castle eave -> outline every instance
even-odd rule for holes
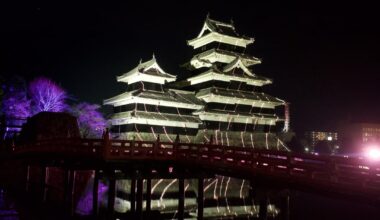
[[[187,41],[187,44],[191,46],[195,49],[210,43],[213,42],[219,42],[242,47],[247,47],[247,45],[251,44],[255,41],[254,40],[253,38],[241,37],[231,36],[215,32],[211,32],[198,38],[196,38]]]
[[[200,118],[203,121],[215,121],[220,122],[239,123],[260,124],[271,125],[275,125],[278,120],[277,118],[270,118],[261,116],[251,115],[240,115],[224,113],[218,113],[205,111],[201,111],[196,113]]]
[[[125,112],[114,114],[111,120],[113,125],[130,124],[138,124],[155,125],[170,126],[179,127],[198,128],[202,122],[198,117],[194,116],[185,116],[173,114],[162,113],[152,112],[134,111]]]

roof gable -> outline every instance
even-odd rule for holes
[[[239,34],[236,33],[233,23],[231,23],[231,24],[218,21],[211,19],[207,16],[206,20],[205,20],[201,31],[197,37],[198,39],[209,32],[215,32],[235,37],[239,37]]]
[[[250,76],[255,76],[255,74],[253,73],[245,66],[240,58],[241,57],[237,57],[234,61],[224,67],[223,72],[228,72],[236,68],[239,68],[243,70],[244,72],[245,73]]]
[[[123,74],[122,75],[117,77],[117,80],[120,81],[129,77],[136,74],[143,74],[150,75],[152,76],[165,78],[171,81],[175,80],[176,78],[177,77],[166,72],[161,68],[157,62],[155,57],[153,53],[152,59],[148,61],[144,62],[143,63],[140,59],[140,63],[134,68],[128,72]]]

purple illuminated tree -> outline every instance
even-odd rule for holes
[[[32,108],[33,114],[44,111],[59,112],[66,110],[67,106],[65,102],[67,95],[66,91],[58,85],[49,79],[41,77],[30,82],[29,87],[29,95],[31,99]]]
[[[31,116],[31,108],[30,101],[27,97],[25,82],[24,80],[18,77],[14,77],[6,83],[4,83],[1,85],[3,93],[2,92],[1,113],[1,125],[0,132],[2,141],[9,138],[13,138],[15,134],[19,132],[23,123],[27,117]]]
[[[90,104],[85,102],[72,106],[70,109],[71,114],[76,117],[77,117],[78,124],[82,137],[86,138],[89,137],[101,137],[103,131],[107,124],[106,121],[103,116],[99,111],[100,106],[95,104]]]
[[[30,116],[30,100],[28,100],[25,93],[21,91],[15,91],[17,92],[10,93],[6,93],[3,98],[2,103],[2,110],[4,114],[7,118],[26,118]]]
[[[5,117],[10,118],[26,118],[31,116],[31,103],[27,96],[25,82],[19,78],[15,78],[10,81],[10,83],[4,84],[2,86],[3,95],[2,97],[1,110]]]

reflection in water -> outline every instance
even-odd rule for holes
[[[253,188],[250,185],[250,181],[223,176],[217,176],[214,178],[208,178],[203,180],[203,194],[204,198],[203,217],[208,218],[235,217],[239,216],[249,219],[258,217],[260,208],[258,198],[254,198],[255,193]],[[175,218],[178,209],[179,183],[178,179],[152,179],[151,184],[151,210],[156,211],[167,216],[174,216]],[[132,184],[132,180],[128,179],[116,180],[116,194],[114,210],[118,213],[125,213],[130,212],[132,208],[131,199],[131,192],[135,195],[137,191],[136,184]],[[198,213],[197,198],[199,194],[198,189],[198,179],[185,179],[184,183],[185,195],[185,216],[196,218]],[[76,207],[76,213],[83,215],[87,215],[92,213],[92,197],[93,177],[88,183],[85,191],[82,195]],[[107,185],[100,181],[98,191],[99,205],[105,209],[107,206],[107,193],[108,189]],[[273,217],[277,216],[280,211],[278,207],[273,204],[268,204],[267,208],[268,212],[267,215]],[[147,186],[145,179],[143,185],[143,210],[146,210]]]
[[[17,210],[16,212],[15,201],[9,196],[8,196],[6,191],[0,188],[0,219],[3,220],[17,220],[19,219],[18,214]]]
[[[94,181],[94,180],[93,176],[88,182],[88,183],[84,191],[77,204],[76,211],[77,214],[84,215],[91,215],[93,210],[92,204],[93,199],[93,195],[92,193]],[[102,182],[99,182],[98,189],[98,198],[100,202],[104,206],[106,205],[107,197],[107,192],[108,188],[106,184]]]
[[[294,190],[272,189],[268,186],[259,188],[247,180],[233,178],[226,176],[216,176],[212,178],[204,178],[202,182],[197,179],[185,179],[183,184],[184,192],[184,218],[196,218],[198,214],[203,212],[204,219],[229,219],[234,218],[253,219],[259,217],[259,214],[265,215],[270,219],[322,219],[378,219],[380,212],[374,207],[354,201],[326,197],[308,193],[303,193]],[[142,190],[140,185],[130,179],[117,179],[115,185],[115,198],[114,211],[119,214],[127,216],[137,208],[137,194],[142,191],[142,210],[146,212],[148,189],[151,193],[151,210],[155,217],[159,214],[162,218],[169,219],[178,218],[178,210],[180,182],[178,179],[165,179],[154,174],[157,179],[153,179],[148,183],[145,178],[142,182]],[[75,214],[82,216],[87,216],[93,214],[93,192],[94,176],[77,172],[74,191],[78,193],[74,200]],[[104,173],[98,183],[98,205],[100,214],[108,211],[108,198],[110,181]],[[2,194],[0,208],[2,213],[13,213],[10,203],[6,201]],[[59,177],[53,173],[60,171],[52,168],[47,174],[56,181]],[[197,198],[203,194],[203,211],[199,211]],[[54,187],[48,190],[48,198],[54,198],[53,194],[57,192]],[[198,191],[198,187],[202,187],[203,191]],[[62,183],[57,181],[57,186]],[[18,219],[16,214],[14,219]],[[83,183],[83,187],[79,186]]]
[[[203,183],[203,215],[205,219],[255,219],[266,209],[265,215],[270,219],[378,219],[380,212],[376,207],[355,201],[327,197],[315,194],[296,191],[281,190],[258,188],[253,187],[249,180],[244,180],[221,176],[217,176],[213,178],[205,178],[201,183],[196,179],[185,179],[183,187],[185,191],[185,207],[184,214],[186,219],[196,219],[198,212],[198,206],[197,197],[201,194],[198,190],[199,184]],[[151,210],[165,219],[174,219],[178,218],[179,183],[178,179],[153,179],[151,183]],[[8,194],[0,189],[0,219],[17,220],[24,215],[29,219],[31,213],[39,215],[44,212],[48,212],[48,209],[31,212],[26,210],[35,200],[28,200],[23,202],[24,198],[22,195],[13,200]],[[116,193],[114,209],[117,214],[130,213],[133,207],[131,202],[131,186],[134,186],[134,196],[138,193],[137,186],[130,179],[116,180]],[[86,218],[92,213],[92,207],[93,177],[87,179],[78,199],[75,204],[77,214]],[[109,181],[105,178],[100,180],[98,188],[99,208],[104,211],[108,206]],[[148,187],[147,181],[143,181],[143,210],[146,210],[146,202]],[[55,212],[47,213],[55,218],[44,218],[46,219],[67,219],[59,218]],[[157,219],[161,218],[156,216],[148,219]],[[78,175],[77,183],[80,179]],[[136,202],[134,208],[136,209]]]

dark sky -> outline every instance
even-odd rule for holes
[[[36,76],[42,75],[53,79],[79,100],[101,104],[102,100],[122,92],[125,85],[116,82],[115,76],[134,68],[140,58],[149,59],[154,51],[161,66],[168,72],[178,75],[184,74],[179,65],[191,58],[192,50],[186,45],[186,41],[195,37],[200,31],[208,11],[213,19],[228,21],[233,18],[238,32],[256,38],[255,42],[251,49],[253,55],[263,59],[263,64],[254,67],[254,72],[274,79],[274,84],[263,89],[268,93],[284,99],[291,103],[291,126],[298,131],[320,129],[329,130],[334,129],[338,121],[351,117],[358,120],[373,121],[380,121],[378,91],[380,79],[380,35],[378,11],[374,5],[368,5],[363,1],[331,3],[303,1],[306,3],[280,1],[210,1],[206,3],[191,1],[187,3],[166,3],[156,1],[154,4],[142,1],[125,1],[121,4],[111,3],[72,3],[68,1],[57,3],[16,2],[12,5],[0,2],[0,74],[5,75],[19,74],[29,80]]]

